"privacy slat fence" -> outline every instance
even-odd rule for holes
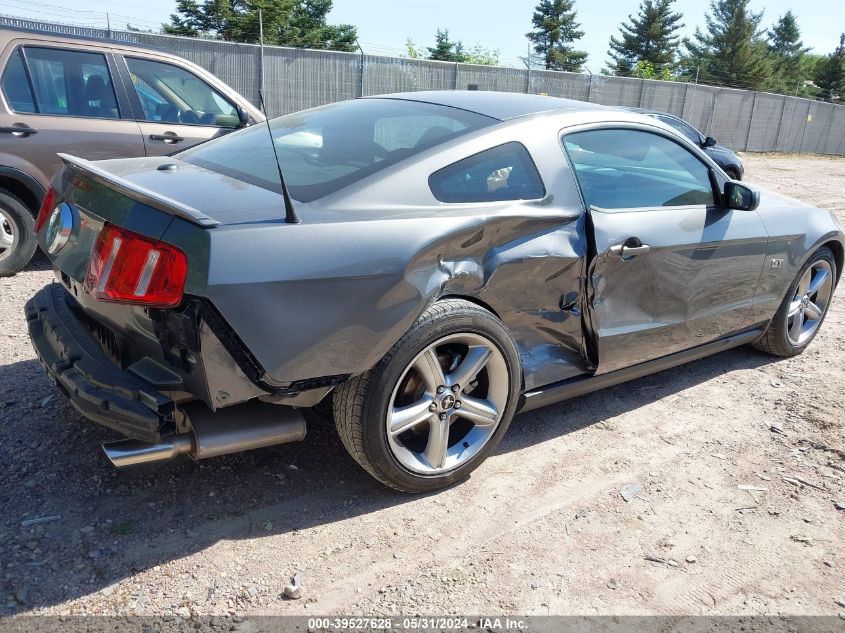
[[[264,48],[263,77],[267,110],[274,116],[360,96],[422,90],[466,89],[544,94],[614,106],[646,107],[679,115],[732,149],[760,152],[789,152],[845,155],[845,106],[774,94],[685,83],[453,63],[350,53],[269,47]],[[106,39],[154,48],[182,56],[209,70],[257,105],[262,78],[262,52],[258,45],[168,36],[142,32],[110,30],[0,16],[0,27]]]

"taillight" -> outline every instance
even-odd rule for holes
[[[181,303],[187,271],[187,261],[184,252],[173,246],[106,223],[96,242],[90,258],[84,286],[95,297],[103,301],[128,303],[158,307],[174,307]]]
[[[54,205],[56,197],[56,192],[53,187],[50,187],[44,197],[36,220],[35,227],[36,232],[40,231],[54,210]]]

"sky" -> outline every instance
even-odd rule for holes
[[[405,40],[410,37],[420,49],[432,45],[437,28],[448,28],[453,39],[461,40],[467,48],[477,44],[499,51],[501,65],[518,66],[527,52],[528,42],[524,35],[531,29],[531,19],[537,0],[335,0],[329,19],[330,23],[349,23],[358,27],[359,40],[365,52],[387,55],[405,54]],[[0,0],[0,13],[56,21],[105,26],[108,12],[113,27],[120,28],[128,22],[142,28],[157,28],[175,10],[176,0]],[[796,14],[805,46],[812,47],[816,53],[831,53],[838,43],[840,31],[845,28],[841,0],[751,0],[752,10],[765,12],[763,24],[767,27],[790,8]],[[575,0],[577,18],[586,34],[577,45],[589,53],[587,68],[595,73],[607,66],[608,37],[618,33],[618,25],[637,9],[640,0]],[[705,13],[710,3],[703,0],[676,0],[676,10],[684,14],[684,34],[691,34],[697,26],[703,26]]]

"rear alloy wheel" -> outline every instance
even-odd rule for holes
[[[386,418],[386,431],[390,448],[395,458],[409,471],[427,475],[446,473],[461,466],[483,449],[492,437],[501,420],[508,397],[508,368],[503,356],[495,344],[478,334],[462,333],[447,336],[431,344],[416,357],[406,369],[393,391]]]
[[[759,349],[780,356],[793,356],[802,352],[814,338],[827,312],[835,288],[836,266],[832,252],[827,248],[821,248],[801,270],[793,283],[778,312],[763,337],[754,345]]]
[[[32,257],[36,247],[36,242],[33,217],[27,208],[16,198],[7,194],[0,192],[0,277],[10,276],[22,270]]]
[[[420,492],[437,489],[464,479],[495,448],[508,426],[516,408],[520,383],[519,359],[514,342],[501,322],[483,308],[462,300],[449,299],[434,304],[373,370],[351,379],[337,390],[334,397],[334,416],[341,439],[355,460],[381,482],[405,492]]]

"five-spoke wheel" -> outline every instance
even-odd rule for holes
[[[507,428],[516,408],[521,386],[521,371],[515,343],[503,324],[489,311],[465,300],[445,299],[432,305],[374,369],[347,381],[334,392],[334,418],[342,442],[359,464],[382,482],[403,491],[420,492],[447,486],[468,476],[495,447]]]
[[[445,337],[429,345],[413,359],[400,378],[392,394],[386,422],[390,448],[400,463],[413,472],[428,474],[454,469],[475,455],[489,441],[501,419],[508,397],[508,369],[503,356],[494,343],[479,334],[460,333]]]
[[[806,269],[799,282],[789,307],[788,316],[788,336],[791,343],[797,346],[812,338],[821,323],[832,295],[834,278],[830,263],[821,258]]]
[[[825,246],[814,253],[799,271],[780,307],[763,336],[754,344],[758,349],[775,355],[787,357],[799,354],[807,347],[817,333],[830,305],[837,278],[836,260],[831,250]]]

